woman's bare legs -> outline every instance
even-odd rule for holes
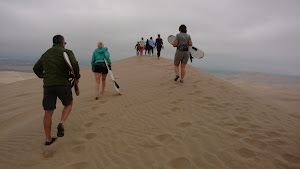
[[[102,89],[101,93],[103,96],[105,88],[106,84],[106,78],[107,74],[103,74],[102,77]],[[100,82],[100,79],[99,80]]]
[[[95,77],[95,90],[96,94],[95,92],[96,98],[97,100],[99,96],[99,92],[100,80],[102,74],[100,73],[95,73],[94,71]]]

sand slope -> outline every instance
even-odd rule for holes
[[[43,111],[41,106],[42,94],[42,80],[34,79],[23,81],[22,86],[18,82],[6,85],[0,89],[1,96],[0,103],[0,168],[22,168],[45,169],[49,168],[74,169],[78,168],[141,169],[194,169],[198,168],[213,169],[249,169],[272,168],[293,169],[300,168],[300,114],[286,113],[279,106],[270,104],[246,91],[207,73],[187,65],[187,74],[184,84],[173,82],[173,64],[171,60],[162,58],[158,61],[155,57],[147,56],[136,56],[113,63],[113,70],[117,81],[121,87],[121,96],[114,91],[111,81],[108,81],[105,95],[94,101],[94,77],[89,67],[82,69],[80,83],[81,95],[77,98],[74,94],[74,103],[73,110],[65,126],[65,136],[49,147],[44,146],[44,135],[42,123]],[[61,113],[62,107],[59,101],[53,119],[52,134],[56,135],[56,129]]]
[[[17,81],[21,81],[29,79],[37,78],[35,74],[33,73],[18,72],[12,71],[0,71],[0,84],[7,84],[12,83]]]
[[[240,87],[259,97],[263,98],[265,100],[284,108],[285,113],[294,113],[299,114],[300,106],[300,78],[280,76],[277,76],[260,73],[243,73],[239,74],[228,75],[220,74],[216,74],[216,76],[232,83],[239,87]]]

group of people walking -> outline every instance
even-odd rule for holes
[[[70,113],[72,108],[73,100],[71,86],[69,79],[70,71],[64,58],[64,52],[68,55],[70,61],[73,68],[74,77],[75,77],[74,83],[78,85],[81,76],[80,73],[79,65],[72,51],[65,48],[66,44],[67,44],[63,36],[59,35],[55,35],[53,38],[53,46],[44,53],[36,63],[33,68],[34,73],[40,78],[43,78],[43,99],[42,104],[45,111],[43,122],[46,139],[45,145],[50,145],[57,140],[51,136],[52,116],[56,107],[57,96],[59,98],[64,106],[61,118],[57,128],[57,137],[64,137],[64,124]],[[108,72],[108,66],[111,67],[110,55],[106,46],[105,48],[103,42],[99,42],[96,49],[94,50],[91,61],[92,68],[95,78],[95,99],[97,100],[99,96],[100,81],[102,81],[102,88],[101,93],[103,96],[106,83],[106,76]],[[191,36],[187,34],[187,30],[185,25],[181,25],[179,28],[180,33],[176,35],[176,38],[173,46],[177,48],[174,59],[175,82],[180,78],[180,82],[182,83],[185,75],[185,67],[188,61],[189,55],[188,46],[192,46]],[[153,56],[153,47],[156,46],[158,58],[160,57],[160,52],[163,46],[163,41],[158,33],[158,37],[155,42],[151,39],[147,41],[151,47],[150,49]],[[137,47],[141,55],[146,47],[146,43],[142,38]],[[179,77],[179,64],[181,69],[181,73]]]
[[[154,43],[154,41],[151,37],[145,41],[144,40],[143,36],[140,41],[139,40],[135,46],[135,50],[136,48],[137,55],[143,55],[143,51],[145,50],[145,56],[148,53],[150,55],[152,54],[153,57],[154,53],[154,48],[158,49],[157,50],[157,56],[159,60],[161,50],[163,47],[163,41],[160,37],[160,34],[158,34],[158,38],[157,38]]]

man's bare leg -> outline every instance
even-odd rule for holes
[[[64,123],[69,115],[71,111],[73,102],[73,100],[69,105],[65,106],[62,112],[62,114],[60,122],[61,123],[64,125]]]
[[[46,141],[49,142],[50,142],[52,138],[51,135],[52,118],[52,117],[54,110],[45,110],[45,113],[43,121],[44,129],[46,137]]]

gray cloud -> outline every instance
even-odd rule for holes
[[[230,0],[223,1],[215,0],[205,0],[201,1],[193,0],[186,2],[176,0],[169,1],[155,0],[150,2],[133,0],[127,1],[71,0],[55,1],[26,0],[28,1],[16,0],[7,1],[1,0],[0,13],[1,30],[0,35],[0,56],[33,56],[38,58],[42,53],[52,45],[52,37],[56,34],[63,34],[68,42],[67,48],[72,49],[79,59],[89,61],[98,41],[103,41],[108,48],[114,60],[133,56],[135,43],[142,37],[146,38],[155,37],[160,33],[165,43],[165,48],[161,55],[172,59],[176,50],[166,43],[168,35],[178,33],[178,26],[183,23],[187,25],[188,31],[192,38],[194,45],[202,49],[206,55],[203,59],[194,61],[193,65],[212,70],[251,71],[257,71],[269,73],[300,75],[300,67],[295,63],[300,63],[299,51],[300,37],[299,31],[300,25],[298,18],[300,13],[298,9],[300,2],[293,0],[284,1],[258,0],[246,1]]]

